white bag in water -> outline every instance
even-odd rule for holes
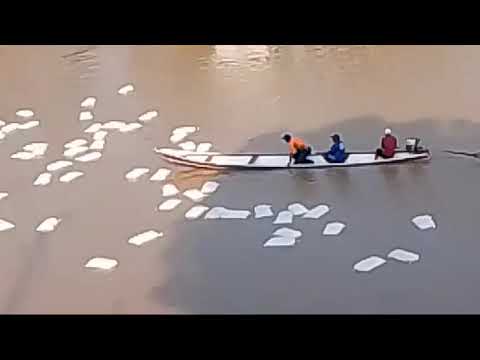
[[[0,192],[0,200],[4,199],[4,198],[8,197],[8,193],[6,192]]]
[[[92,143],[89,147],[90,150],[103,150],[105,145],[105,140],[96,140],[92,142]]]
[[[42,143],[38,142],[40,143],[32,143],[28,144],[23,147],[23,150],[31,152],[36,156],[43,156],[47,150],[48,148],[48,143]]]
[[[117,121],[113,120],[115,121],[110,121],[106,123],[103,124],[101,128],[104,130],[119,130],[125,127],[126,125],[126,123],[122,121]]]
[[[55,161],[47,165],[46,169],[50,172],[54,171],[67,167],[71,166],[74,164],[70,161],[60,160],[56,161]]]
[[[164,181],[168,176],[171,172],[171,170],[164,168],[160,168],[157,172],[150,177],[150,181]]]
[[[216,191],[219,186],[219,183],[211,181],[206,181],[208,182],[204,183],[200,191],[205,194],[210,194]]]
[[[211,149],[212,145],[211,143],[201,143],[197,145],[196,152],[201,153],[205,153],[209,151]]]
[[[333,223],[328,223],[325,227],[323,231],[323,235],[328,236],[333,236],[338,235],[343,231],[346,226],[345,224],[338,222],[331,222]]]
[[[97,269],[104,270],[110,270],[117,266],[118,265],[118,261],[114,259],[107,258],[101,257],[97,257],[89,260],[84,266],[87,268]]]
[[[93,140],[97,141],[104,140],[105,138],[108,134],[108,132],[104,130],[100,130],[100,131],[95,132],[93,136]]]
[[[135,181],[139,179],[142,176],[148,173],[151,170],[148,168],[134,168],[125,175],[125,178],[129,181]]]
[[[182,143],[178,145],[180,148],[186,151],[195,151],[196,145],[193,141],[189,141]]]
[[[84,173],[79,171],[71,171],[73,172],[69,172],[63,175],[59,178],[59,181],[63,183],[68,183],[84,175]]]
[[[133,122],[135,123],[130,123],[126,124],[121,128],[118,130],[122,133],[130,132],[141,128],[143,127],[143,125],[139,123]]]
[[[295,238],[291,237],[272,237],[264,243],[263,247],[289,247],[294,246],[296,241]]]
[[[436,228],[436,224],[433,219],[431,215],[422,215],[416,217],[412,219],[412,221],[417,228],[421,230],[434,229]]]
[[[72,158],[89,150],[89,148],[85,146],[79,146],[77,147],[72,147],[65,150],[63,154],[66,157]]]
[[[158,116],[158,112],[156,111],[149,111],[139,116],[138,120],[143,122],[152,120],[154,118]]]
[[[7,134],[14,131],[18,129],[19,124],[14,122],[12,123],[10,123],[4,126],[0,129],[2,133]]]
[[[262,204],[258,205],[257,204],[254,208],[255,218],[258,219],[268,217],[273,217],[274,215],[273,211],[272,210],[272,205]]]
[[[84,130],[85,133],[95,133],[99,131],[102,127],[102,124],[100,123],[95,123],[91,125]]]
[[[93,120],[93,113],[90,111],[82,111],[79,116],[79,121],[88,121]]]
[[[179,127],[173,130],[172,133],[173,134],[191,134],[199,130],[199,128],[194,126],[182,126],[184,127]]]
[[[170,199],[166,201],[159,205],[158,210],[161,211],[168,211],[172,210],[178,206],[181,202],[181,200],[177,199]]]
[[[51,182],[52,174],[51,174],[47,172],[39,175],[36,179],[33,184],[35,186],[45,186],[49,184]]]
[[[84,139],[75,139],[65,144],[64,146],[66,149],[78,147],[85,145],[89,142],[88,141]]]
[[[35,154],[31,152],[18,152],[13,154],[9,157],[12,159],[27,160],[29,160],[35,158]]]
[[[18,125],[17,129],[18,128],[20,130],[28,130],[32,128],[36,127],[40,125],[40,122],[37,120],[33,120],[28,122],[27,122],[23,124]]]
[[[360,261],[353,266],[354,270],[358,272],[369,272],[382,265],[386,263],[386,262],[387,261],[380,257],[376,256],[372,256],[367,258]]]
[[[286,210],[282,211],[278,214],[276,220],[275,218],[274,224],[291,224],[293,220],[293,214],[289,210]]]
[[[163,186],[162,191],[162,196],[166,197],[173,196],[179,193],[179,191],[177,187],[175,185],[171,184],[167,184]]]
[[[223,207],[216,207],[214,208],[213,208],[206,214],[204,218],[208,220],[213,219],[246,219],[251,215],[250,211],[246,210],[235,210],[227,209]]]
[[[309,219],[318,219],[329,212],[330,210],[328,206],[322,204],[310,210],[302,216],[304,217],[302,218]]]
[[[0,219],[0,232],[3,231],[9,230],[15,228],[15,226],[14,224],[2,219]]]
[[[92,152],[88,153],[79,157],[75,158],[76,161],[83,162],[88,162],[95,161],[101,158],[102,156],[103,155],[99,152]]]
[[[96,98],[94,97],[86,97],[81,103],[81,107],[84,108],[93,108],[95,106],[96,102]]]
[[[176,143],[184,139],[184,138],[189,135],[185,133],[180,133],[176,134],[173,134],[170,138],[170,142],[175,143]]]
[[[309,210],[303,205],[299,203],[293,203],[295,204],[291,204],[288,206],[288,210],[295,216],[303,215],[307,213]]]
[[[392,251],[386,257],[391,258],[402,262],[411,263],[418,261],[421,258],[418,254],[401,249],[396,249]]]
[[[203,215],[209,208],[205,206],[199,205],[195,206],[194,206],[185,213],[185,218],[191,220],[196,219]]]
[[[28,109],[21,109],[16,112],[16,115],[19,117],[27,118],[32,117],[34,116],[34,112],[32,110]]]
[[[286,227],[282,227],[274,232],[273,235],[276,236],[288,238],[295,238],[300,237],[302,236],[302,232],[292,229]]]
[[[160,233],[154,230],[150,230],[136,235],[132,237],[128,240],[128,243],[136,246],[140,246],[146,243],[156,239],[160,237],[163,237],[163,233],[161,231]]]
[[[182,194],[187,197],[193,201],[197,202],[203,199],[206,195],[200,191],[196,189],[189,189],[191,190],[187,190]]]
[[[55,217],[52,217],[45,219],[36,229],[37,232],[51,232],[55,230],[55,229],[61,221],[61,219]]]
[[[134,91],[134,86],[131,84],[126,84],[118,90],[118,94],[122,95],[126,95]]]

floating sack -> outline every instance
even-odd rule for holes
[[[34,112],[32,110],[28,109],[21,109],[17,111],[16,114],[18,117],[27,118],[32,117],[34,116]]]
[[[173,130],[172,133],[172,134],[176,134],[183,133],[189,135],[187,134],[191,134],[199,130],[199,128],[194,126],[182,126],[184,127],[179,127]]]
[[[8,193],[6,192],[0,192],[0,200],[4,199],[4,198],[8,197]]]
[[[167,184],[163,186],[162,192],[162,196],[166,197],[173,196],[179,193],[179,191],[177,187],[175,185],[171,184]]]
[[[97,257],[90,259],[84,266],[87,268],[105,270],[110,270],[114,268],[118,265],[118,261],[114,259],[107,258],[101,257]]]
[[[51,182],[52,174],[51,174],[47,172],[39,175],[36,179],[33,184],[35,186],[43,186],[47,185]]]
[[[142,176],[148,173],[151,170],[148,168],[134,168],[125,175],[125,178],[129,181],[134,181],[141,177]]]
[[[99,131],[94,133],[93,138],[93,140],[97,141],[104,140],[105,138],[108,134],[108,132],[103,130],[101,130]]]
[[[93,141],[89,148],[91,150],[103,150],[105,145],[105,140],[96,140],[94,141]]]
[[[99,131],[102,127],[102,124],[100,123],[95,123],[91,125],[84,130],[85,133],[95,133]]]
[[[0,132],[0,140],[1,140],[5,139],[6,135],[6,134],[1,131]]]
[[[65,174],[59,178],[59,181],[63,183],[68,183],[84,175],[84,173],[79,171],[73,171]]]
[[[291,237],[272,237],[264,243],[263,247],[289,247],[294,246],[296,241],[295,238]]]
[[[310,210],[302,216],[304,217],[302,218],[309,219],[318,219],[329,212],[330,211],[329,206],[321,204],[323,205],[318,205],[318,206]]]
[[[299,203],[293,203],[295,204],[291,204],[288,206],[288,210],[295,216],[303,215],[307,213],[308,213],[309,210],[303,205]]]
[[[150,177],[150,181],[164,181],[171,172],[171,170],[163,168],[160,168],[157,172]]]
[[[211,219],[246,219],[251,215],[250,211],[246,210],[233,210],[227,209],[223,207],[216,207],[214,208],[213,208],[206,214],[204,218],[208,220]]]
[[[367,258],[360,261],[353,266],[354,270],[358,272],[369,272],[382,265],[386,263],[386,262],[387,261],[380,257],[376,256],[372,256]]]
[[[17,129],[23,130],[27,130],[38,126],[40,125],[40,122],[37,120],[34,120],[27,122],[23,124],[19,124],[17,127]]]
[[[64,147],[65,148],[67,149],[72,148],[83,146],[87,144],[88,142],[87,140],[83,139],[75,139],[65,144]]]
[[[27,160],[29,160],[35,158],[35,154],[31,152],[18,152],[13,154],[9,157],[12,159]]]
[[[118,90],[118,94],[122,95],[126,95],[134,91],[134,86],[131,84],[127,84],[123,86]]]
[[[68,149],[64,151],[63,155],[66,157],[72,158],[89,150],[89,148],[85,146],[80,146],[76,147],[68,148]]]
[[[200,191],[205,194],[210,194],[216,191],[219,186],[220,185],[216,182],[210,181],[206,181],[208,182],[204,183]]]
[[[2,231],[6,231],[15,228],[15,226],[14,224],[2,219],[0,219],[0,232]]]
[[[152,120],[154,118],[158,116],[158,112],[156,111],[149,111],[139,116],[138,120],[143,122]]]
[[[292,229],[286,227],[282,227],[274,232],[273,235],[276,236],[288,238],[295,238],[300,237],[302,236],[302,232]]]
[[[271,205],[263,204],[259,204],[261,205],[256,205],[254,208],[255,218],[258,219],[268,217],[273,217],[274,215],[273,210],[272,212],[272,207]]]
[[[119,130],[125,127],[126,125],[126,123],[121,121],[110,121],[106,123],[104,123],[101,127],[102,129],[107,130]]]
[[[126,124],[121,128],[118,130],[123,133],[124,133],[133,131],[143,127],[143,125],[139,123],[134,122],[132,123]]]
[[[212,145],[211,143],[201,143],[197,145],[196,152],[201,153],[205,153],[209,151],[211,149]]]
[[[191,220],[196,219],[203,215],[209,208],[205,206],[199,205],[195,205],[197,206],[194,206],[185,213],[185,218]]]
[[[419,255],[415,253],[411,252],[401,249],[395,249],[388,254],[387,257],[390,258],[403,262],[408,263],[412,263],[417,261],[420,259],[420,255]]]
[[[90,111],[81,111],[79,117],[79,121],[88,121],[93,120],[93,113]]]
[[[178,145],[180,148],[186,151],[195,151],[196,145],[193,141],[189,141],[182,143]]]
[[[416,217],[412,219],[412,221],[417,228],[421,230],[434,229],[436,228],[436,224],[433,219],[431,215],[422,215]]]
[[[101,158],[102,156],[103,155],[99,152],[93,152],[86,154],[79,157],[75,158],[76,161],[83,162],[88,162],[95,161]]]
[[[333,223],[328,223],[325,227],[323,231],[323,235],[329,236],[333,236],[338,235],[343,231],[346,226],[345,224],[338,222],[331,222]]]
[[[163,233],[160,232],[160,233],[154,230],[150,230],[136,235],[132,237],[128,240],[128,243],[136,246],[140,246],[146,243],[156,239],[160,237],[163,237]]]
[[[200,191],[196,189],[189,189],[191,190],[187,190],[182,194],[187,197],[193,201],[197,201],[195,202],[202,200],[206,195]]]
[[[62,160],[57,160],[59,161],[55,161],[47,165],[46,169],[50,172],[54,171],[67,167],[71,166],[74,164],[70,161]]]
[[[2,133],[7,134],[14,131],[18,129],[18,127],[20,124],[13,122],[14,123],[10,123],[4,126],[0,129]]]
[[[293,214],[289,210],[286,210],[282,211],[278,214],[276,220],[275,218],[274,224],[291,224],[293,221]]]
[[[177,199],[171,199],[167,200],[158,206],[158,210],[161,211],[168,211],[172,210],[178,206],[181,202],[181,200]]]
[[[81,107],[84,108],[93,108],[95,106],[96,102],[96,98],[94,97],[86,97],[81,103]]]
[[[176,143],[184,139],[184,138],[189,135],[185,133],[180,133],[176,134],[173,134],[170,138],[170,142],[175,143]]]
[[[43,156],[46,152],[48,148],[48,143],[32,143],[25,145],[23,148],[23,150],[31,152],[36,156]]]
[[[51,232],[55,230],[55,229],[61,221],[61,219],[55,217],[51,217],[46,219],[36,228],[36,231],[41,232]]]

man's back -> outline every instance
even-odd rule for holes
[[[395,151],[397,147],[397,139],[392,135],[385,135],[382,140],[382,147],[384,156],[389,157],[393,157],[395,153]]]

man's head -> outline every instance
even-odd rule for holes
[[[285,142],[289,143],[290,142],[292,137],[291,136],[291,135],[287,133],[288,134],[284,134],[282,138]]]
[[[340,136],[337,134],[333,134],[332,136],[331,134],[331,138],[335,143],[339,143],[340,141]]]
[[[386,136],[387,135],[391,135],[392,132],[390,128],[386,128],[384,132]]]

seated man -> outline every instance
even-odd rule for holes
[[[385,130],[385,136],[382,138],[381,143],[381,148],[377,149],[376,151],[375,158],[376,161],[378,157],[386,158],[390,158],[394,157],[397,146],[397,139],[392,135],[391,134],[391,129],[387,128]]]
[[[292,159],[294,159],[294,164],[310,163],[314,163],[313,160],[307,159],[308,156],[311,155],[311,147],[306,145],[302,139],[296,137],[292,137],[290,134],[286,134],[281,138],[289,144],[289,150],[290,148],[289,155],[290,155],[289,160],[288,166],[290,166]]]
[[[343,142],[341,140],[339,134],[335,134],[331,136],[331,137],[334,143],[333,144],[329,152],[325,154],[325,158],[327,162],[332,163],[342,163],[346,161],[347,155],[345,151],[345,146]]]

